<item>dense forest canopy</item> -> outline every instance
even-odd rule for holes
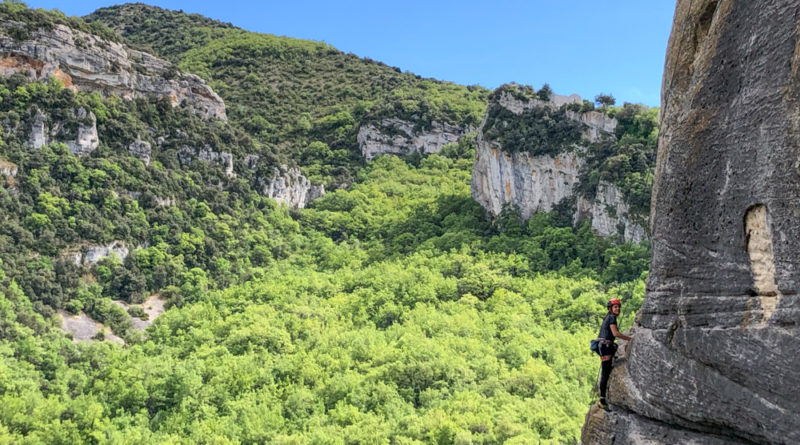
[[[205,18],[135,4],[103,9],[83,20],[5,2],[0,7],[1,16],[30,23],[66,23],[81,30],[115,30],[119,40],[150,50],[203,77],[226,99],[230,122],[206,121],[164,100],[128,99],[70,90],[57,81],[31,81],[20,74],[0,79],[1,165],[15,165],[0,194],[0,443],[129,443],[422,444],[575,443],[592,394],[598,363],[587,349],[611,296],[624,300],[623,329],[630,327],[644,292],[650,247],[596,237],[588,222],[575,227],[559,212],[541,213],[524,222],[512,207],[491,220],[469,194],[475,142],[467,137],[431,156],[380,156],[368,164],[359,158],[354,138],[360,122],[398,115],[422,126],[435,120],[475,126],[483,116],[489,91],[426,79],[313,42],[251,33]],[[258,153],[271,164],[294,161],[321,180],[338,187],[304,209],[290,209],[263,195],[255,185],[263,171],[241,168],[231,177],[219,163],[180,159],[179,150],[211,141],[220,149],[239,155]],[[623,129],[612,149],[629,158],[630,169],[621,171],[598,157],[599,177],[640,173],[638,147],[651,147],[654,111],[627,106],[614,109]],[[69,138],[83,122],[79,108],[96,115],[100,147],[78,158],[61,141],[31,148],[28,133],[39,111],[62,126],[61,138]],[[80,312],[104,323],[126,343],[74,342],[60,330],[60,317]],[[73,261],[74,252],[118,241],[131,249],[124,259],[112,255],[95,263]],[[134,328],[144,298],[157,294],[169,307],[145,332]],[[152,159],[147,165],[127,149],[132,140],[152,141]],[[114,300],[134,305],[129,312]]]

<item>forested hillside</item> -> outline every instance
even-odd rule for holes
[[[465,138],[428,157],[380,156],[368,164],[360,158],[354,137],[360,123],[385,116],[412,116],[421,126],[433,119],[475,124],[483,115],[487,90],[426,79],[344,53],[323,44],[251,33],[206,18],[137,5],[102,9],[88,18],[105,25],[3,2],[0,18],[25,20],[30,31],[56,23],[115,37],[170,59],[178,68],[204,76],[226,102],[229,121],[205,120],[165,99],[126,99],[68,88],[55,78],[33,80],[21,74],[0,78],[0,183],[0,443],[124,443],[425,444],[575,443],[596,380],[597,362],[588,349],[610,296],[624,300],[623,328],[629,328],[642,297],[650,247],[599,238],[587,223],[575,227],[558,212],[539,213],[523,223],[512,208],[491,220],[469,194],[475,141]],[[290,209],[263,194],[255,185],[263,171],[237,163],[232,174],[223,163],[186,155],[186,147],[202,147],[211,140],[217,150],[236,155],[259,154],[265,166],[296,162],[315,179],[340,187],[300,209]],[[125,345],[104,341],[74,342],[60,329],[62,317],[83,313],[109,326]],[[94,115],[100,145],[80,157],[66,145]],[[143,332],[134,327],[133,318],[142,317],[141,302],[152,294],[165,300],[168,310]],[[131,253],[87,262],[86,250],[116,241]],[[31,144],[31,134],[41,114],[58,130],[46,145]],[[143,137],[154,142],[146,160],[130,146]],[[113,300],[134,305],[128,313]]]
[[[360,125],[388,116],[406,118],[422,128],[435,120],[461,125],[478,125],[485,109],[488,90],[478,86],[469,87],[419,77],[379,62],[344,53],[324,43],[250,32],[197,15],[190,15],[140,4],[128,4],[99,10],[87,17],[88,21],[98,20],[118,32],[133,45],[167,58],[184,70],[201,75],[227,103],[230,120],[251,134],[258,144],[286,159],[300,164],[311,178],[331,185],[351,182],[364,161],[357,149],[356,136]]]

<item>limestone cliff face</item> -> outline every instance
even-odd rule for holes
[[[800,157],[800,41],[797,18],[800,13],[800,1],[737,2],[726,0],[679,0],[668,48],[662,92],[662,121],[652,207],[653,255],[645,300],[628,354],[612,371],[609,395],[614,413],[591,410],[582,434],[583,444],[658,444],[695,443],[800,444],[800,314],[800,173],[797,168]]]
[[[173,106],[185,105],[203,118],[226,120],[225,108],[222,99],[197,76],[173,71],[168,62],[146,53],[131,49],[121,44],[107,41],[96,36],[73,29],[64,25],[56,24],[49,30],[42,28],[32,32],[27,40],[17,41],[9,35],[9,30],[26,25],[6,20],[0,20],[0,75],[6,76],[20,72],[34,79],[57,78],[67,87],[116,95],[128,99],[141,96],[154,97],[168,97]]]
[[[529,218],[534,212],[551,210],[564,199],[576,198],[577,206],[573,219],[576,223],[587,218],[591,219],[594,230],[602,236],[621,235],[623,239],[638,242],[646,237],[645,230],[630,213],[619,190],[610,183],[600,183],[595,198],[577,196],[576,187],[580,180],[580,172],[585,163],[586,146],[578,143],[568,151],[555,155],[532,155],[525,151],[508,152],[498,143],[487,138],[484,132],[487,122],[486,116],[478,130],[476,141],[476,154],[471,185],[473,198],[493,215],[497,215],[506,204],[518,207],[523,218]],[[581,113],[566,111],[567,118],[582,123],[583,141],[596,142],[605,137],[612,137],[617,121],[597,111]],[[518,98],[501,90],[494,103],[518,115],[535,107],[556,107],[564,104],[581,101],[577,95],[565,96],[553,95],[550,102],[533,99]],[[489,103],[489,109],[495,104]]]
[[[632,214],[619,189],[615,185],[601,180],[598,186],[595,199],[589,199],[580,195],[577,200],[577,208],[573,219],[575,223],[583,219],[591,219],[592,229],[601,236],[606,237],[621,233],[624,240],[632,241],[638,243],[647,238],[644,227],[637,220],[637,215]]]
[[[96,118],[93,113],[81,107],[71,111],[72,117],[77,123],[77,129],[69,129],[67,123],[56,120],[52,120],[38,108],[31,124],[30,133],[28,137],[28,145],[35,148],[40,148],[47,144],[55,142],[64,142],[68,147],[70,152],[78,156],[89,154],[99,146],[99,138],[96,125]]]
[[[362,153],[367,160],[381,154],[389,154],[406,155],[416,152],[424,154],[438,153],[445,144],[457,142],[462,136],[474,130],[474,127],[459,127],[446,122],[433,121],[429,130],[415,130],[415,123],[396,118],[386,118],[377,123],[370,123],[361,127],[357,136],[357,140]]]
[[[479,139],[471,184],[473,197],[494,215],[499,214],[505,204],[516,205],[520,210],[523,218],[528,218],[537,211],[550,211],[554,205],[573,194],[573,189],[578,180],[578,173],[584,161],[574,153],[564,153],[555,157],[547,156],[533,156],[523,152],[507,153],[498,148],[482,144]]]
[[[233,156],[231,153],[218,151],[208,145],[206,145],[198,148],[185,146],[178,151],[178,159],[183,164],[188,164],[196,159],[206,162],[215,162],[221,164],[227,177],[235,177],[233,162]]]
[[[86,246],[77,252],[69,252],[65,254],[78,266],[85,265],[91,266],[96,264],[102,259],[110,256],[114,253],[123,263],[129,253],[129,249],[120,241],[114,241],[107,245],[94,245]]]
[[[272,171],[273,175],[270,179],[261,181],[263,194],[294,208],[305,208],[311,200],[321,197],[325,192],[323,185],[314,184],[296,168],[291,168],[283,165],[279,168],[273,166]]]

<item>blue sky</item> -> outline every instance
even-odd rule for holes
[[[599,93],[612,93],[620,104],[625,101],[658,106],[666,47],[675,7],[675,0],[609,0],[449,1],[417,1],[391,2],[351,0],[327,1],[292,0],[253,2],[234,0],[143,0],[148,4],[207,16],[252,31],[323,41],[343,51],[374,59],[419,75],[468,85],[476,84],[491,88],[513,81],[538,88],[547,81],[557,94],[578,94],[591,100]],[[112,0],[28,0],[29,7],[61,10],[68,15],[84,16],[98,8],[115,4]]]

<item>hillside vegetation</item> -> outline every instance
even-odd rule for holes
[[[624,300],[623,329],[630,327],[643,297],[649,246],[613,243],[593,235],[588,223],[574,228],[554,213],[540,213],[524,223],[511,210],[490,221],[469,193],[474,143],[465,139],[427,157],[380,156],[367,165],[355,157],[354,134],[360,121],[398,114],[474,124],[481,116],[487,91],[424,79],[311,42],[250,33],[204,18],[132,4],[93,13],[136,45],[147,46],[186,69],[196,67],[226,99],[231,122],[205,121],[165,100],[125,100],[66,89],[56,81],[32,82],[19,74],[0,80],[1,163],[19,168],[0,189],[0,443],[115,443],[430,444],[575,443],[588,405],[592,402],[598,362],[587,349],[611,296]],[[274,164],[293,159],[322,178],[346,179],[349,186],[326,194],[306,209],[290,209],[259,193],[253,185],[258,172],[240,168],[232,177],[216,162],[180,162],[179,150],[209,141],[232,154],[261,153]],[[28,134],[38,110],[73,129],[78,107],[96,115],[101,145],[88,156],[76,157],[60,141],[32,149]],[[74,342],[59,329],[61,311],[87,314],[111,327],[126,343]],[[167,300],[168,309],[144,332],[133,329],[132,316],[111,300],[137,304],[153,293]],[[131,248],[124,262],[112,255],[95,264],[74,264],[71,254],[116,240]],[[126,145],[141,135],[155,141],[149,166],[129,152]],[[248,82],[271,93],[258,96],[238,82]],[[263,116],[265,128],[251,127],[247,118]],[[215,65],[217,50],[231,55]],[[50,13],[26,11],[39,21]],[[327,84],[323,98],[311,94]],[[76,26],[95,28],[71,17]]]
[[[86,20],[97,20],[115,30],[135,46],[147,49],[177,64],[181,69],[200,75],[227,103],[229,120],[252,135],[256,141],[285,159],[300,163],[315,180],[333,183],[351,183],[364,161],[355,141],[358,129],[362,124],[390,116],[408,119],[419,128],[425,128],[435,121],[444,121],[460,126],[477,126],[483,116],[488,90],[480,87],[469,87],[423,78],[379,62],[344,53],[324,43],[250,32],[196,15],[190,15],[139,4],[129,4],[101,9],[88,16]]]

